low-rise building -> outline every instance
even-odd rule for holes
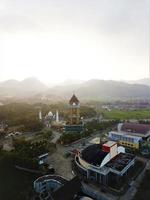
[[[142,141],[146,141],[150,139],[150,125],[144,124],[134,123],[130,123],[124,122],[126,123],[119,123],[117,129],[117,131],[110,131],[108,134],[109,139],[117,142],[121,145],[123,145],[123,146],[135,149],[139,149],[140,147],[140,142]]]
[[[127,153],[125,153],[125,148],[121,146],[118,146],[116,142],[112,141],[108,141],[108,142],[102,145],[98,144],[94,144],[90,146],[89,146],[75,156],[74,166],[74,170],[83,180],[87,180],[92,181],[98,184],[106,186],[112,181],[112,176],[114,182],[120,179],[122,179],[127,175],[129,170],[134,166],[135,160],[135,156],[131,154]]]
[[[141,137],[144,140],[148,140],[150,137],[150,125],[148,124],[131,123],[124,122],[126,123],[119,123],[118,126],[118,132],[121,132],[125,134],[125,135],[127,134],[133,136]]]
[[[126,134],[123,132],[112,131],[108,133],[108,135],[109,139],[117,142],[121,145],[127,147],[135,149],[139,149],[140,145],[140,141],[142,141],[142,137],[134,136],[127,134]]]
[[[78,177],[74,177],[73,179],[69,181],[64,178],[60,176],[54,175],[47,175],[40,177],[34,181],[34,188],[37,194],[40,198],[42,200],[70,200],[81,199],[79,198],[81,197],[77,198],[81,191],[81,183]]]

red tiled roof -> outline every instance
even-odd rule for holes
[[[145,124],[131,123],[124,123],[122,127],[121,128],[122,131],[134,133],[147,134],[148,132],[149,130],[150,132],[150,125]]]
[[[78,104],[79,102],[78,98],[73,94],[73,95],[70,100],[69,103],[71,104],[75,103]]]

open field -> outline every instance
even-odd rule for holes
[[[121,120],[132,119],[150,119],[150,109],[144,110],[127,111],[122,111],[114,109],[115,110],[109,111],[103,111],[103,115],[105,119]]]
[[[35,180],[38,175],[34,175],[30,173],[25,173],[27,172],[20,171],[14,168],[9,161],[5,159],[0,155],[0,199],[5,200],[29,200],[29,194],[33,193],[32,192],[33,185],[33,181]]]

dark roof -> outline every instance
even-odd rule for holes
[[[71,104],[75,103],[78,104],[79,102],[78,98],[75,96],[75,95],[74,93],[69,102]]]
[[[101,163],[105,157],[108,153],[102,151],[101,148],[100,144],[95,144],[91,145],[85,149],[81,152],[82,159],[89,163],[90,164],[97,166],[100,166],[101,164]]]
[[[149,130],[150,132],[150,125],[145,124],[131,123],[124,123],[122,127],[121,128],[122,131],[134,133],[147,134],[148,132]]]
[[[120,172],[135,158],[135,155],[126,153],[121,153],[117,155],[109,161],[106,165],[106,167],[109,167]]]
[[[52,194],[52,196],[53,200],[72,200],[76,193],[77,195],[78,191],[79,193],[81,189],[81,184],[79,179],[78,177],[74,177],[73,179],[61,187]]]

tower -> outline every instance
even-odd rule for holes
[[[68,120],[64,128],[66,129],[63,129],[67,132],[77,133],[81,133],[83,130],[83,124],[81,120],[80,119],[80,103],[77,97],[73,94],[73,95],[70,100],[69,103],[68,119]]]
[[[42,112],[43,111],[39,110],[39,120],[42,120]]]
[[[80,103],[77,97],[73,94],[73,95],[70,100],[69,103],[69,124],[72,125],[78,125],[80,122]]]
[[[59,123],[59,113],[57,109],[56,114],[56,123]]]

